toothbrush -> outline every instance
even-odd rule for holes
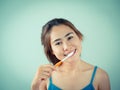
[[[64,61],[74,54],[74,52],[69,53],[65,58],[62,59],[62,60],[55,64],[55,67],[57,67],[61,65],[63,61]]]

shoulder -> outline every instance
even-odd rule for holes
[[[101,80],[105,80],[109,78],[109,77],[106,71],[98,67],[97,72],[97,77]]]
[[[96,79],[98,83],[99,90],[110,90],[110,83],[108,73],[104,70],[100,68],[98,68],[96,72]]]

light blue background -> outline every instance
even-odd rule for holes
[[[119,66],[120,60],[120,49],[119,51],[120,43],[120,2],[116,0],[93,0],[95,1],[87,0],[81,0],[83,1],[77,0],[67,0],[69,1],[61,0],[52,0],[54,1],[48,0],[12,0],[0,0],[0,90],[30,90],[30,86],[33,78],[38,67],[42,64],[47,64],[48,62],[44,54],[43,49],[43,48],[40,41],[41,27],[49,20],[53,18],[60,17],[65,18],[69,20],[82,32],[84,36],[82,53],[82,57],[85,61],[94,65],[97,65],[107,71],[109,75],[111,84],[111,90],[119,90],[120,86],[119,84],[120,82],[120,78],[119,80],[120,74]]]

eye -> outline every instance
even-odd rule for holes
[[[70,36],[66,39],[69,40],[70,40],[74,37],[72,36]]]
[[[61,42],[56,42],[55,45],[61,45],[63,43]]]

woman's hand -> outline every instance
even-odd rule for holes
[[[32,90],[47,90],[47,80],[51,75],[52,71],[55,70],[54,66],[53,66],[49,64],[47,65],[43,65],[39,67],[32,82],[32,87],[31,85]]]

